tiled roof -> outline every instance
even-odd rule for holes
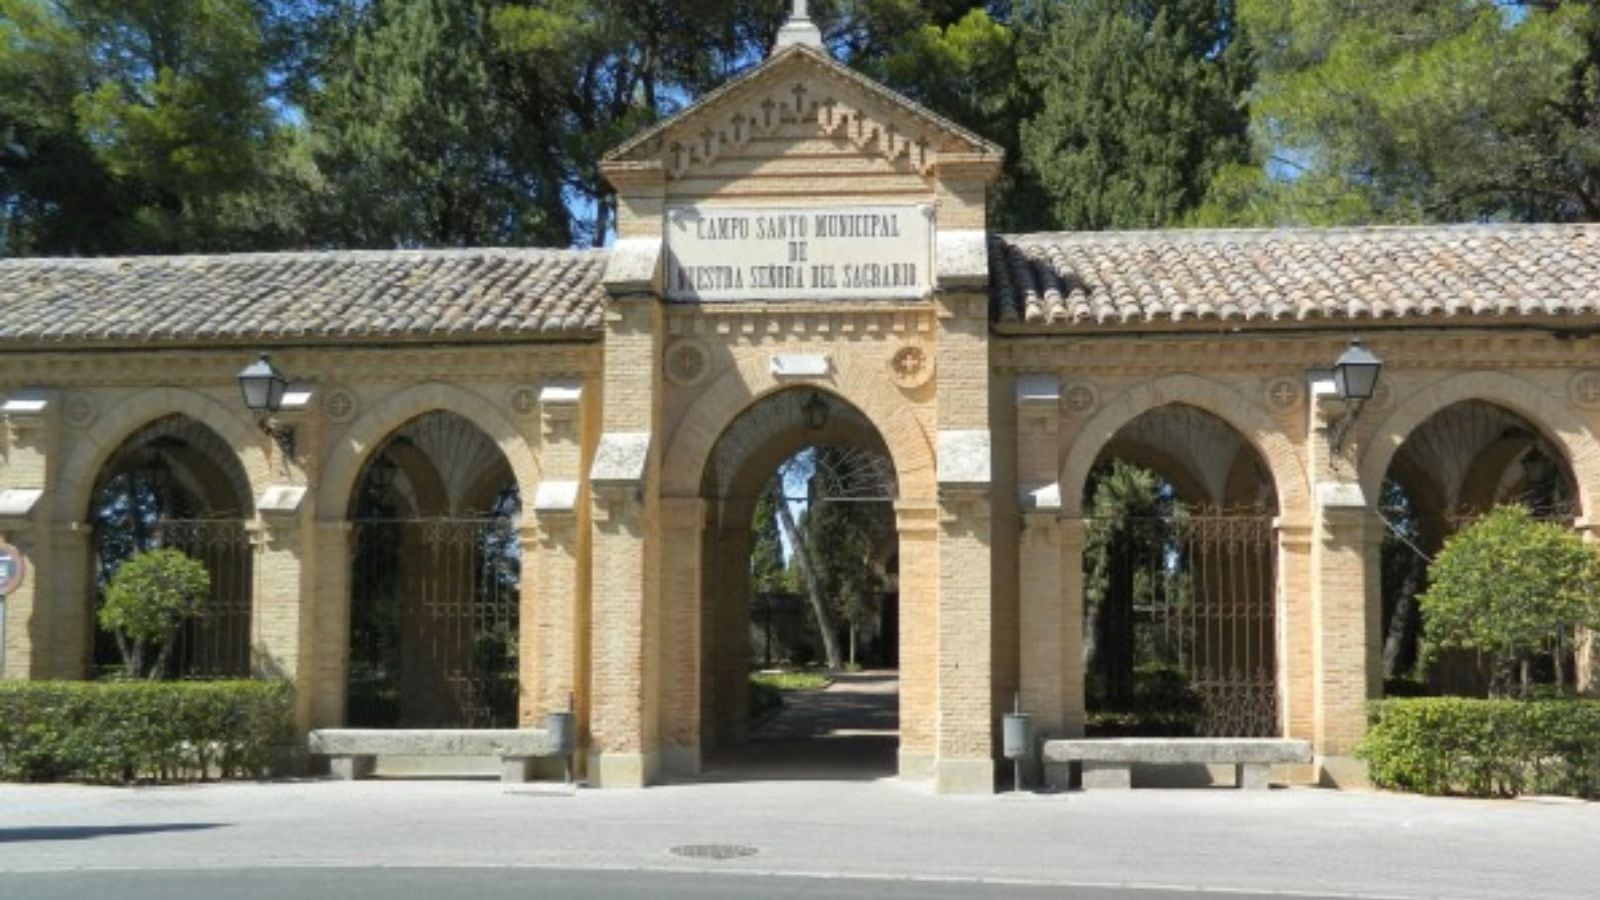
[[[86,259],[0,260],[0,343],[126,344],[194,341],[330,339],[469,339],[502,336],[597,337],[606,300],[601,280],[606,258],[605,252],[528,249],[474,250],[337,252]]]
[[[1070,330],[1204,321],[1254,324],[1373,319],[1463,319],[1600,315],[1600,225],[1538,225],[1246,231],[1182,231],[1046,234],[991,237],[990,260],[994,318],[998,323]]]

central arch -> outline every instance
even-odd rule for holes
[[[830,526],[863,538],[846,553],[862,557],[844,580],[825,580],[836,571],[817,572],[827,606],[843,595],[860,601],[849,614],[853,625],[835,630],[859,650],[866,666],[896,664],[903,633],[894,573],[901,555],[897,511],[898,469],[886,437],[864,411],[833,391],[814,386],[795,386],[764,394],[732,417],[708,448],[695,490],[704,516],[698,553],[701,574],[697,611],[701,638],[696,666],[700,708],[684,712],[698,717],[700,752],[717,768],[739,773],[804,760],[807,774],[834,777],[893,775],[898,744],[898,697],[894,672],[837,673],[826,697],[812,697],[805,705],[815,717],[792,709],[751,740],[749,675],[767,653],[756,650],[758,631],[770,642],[776,629],[785,648],[803,657],[815,652],[805,635],[816,635],[812,595],[805,588],[780,595],[756,592],[751,560],[762,521],[774,517],[779,494],[804,508],[803,517],[829,516]],[[812,527],[793,530],[782,541],[791,565],[797,566],[794,536],[813,533],[823,519],[811,519]]]

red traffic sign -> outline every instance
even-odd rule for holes
[[[16,590],[22,583],[26,569],[25,559],[19,550],[7,543],[0,542],[0,596],[8,595]]]

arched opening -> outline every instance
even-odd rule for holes
[[[1450,535],[1471,524],[1499,504],[1521,504],[1542,520],[1570,524],[1578,518],[1576,482],[1564,453],[1540,429],[1521,415],[1489,402],[1468,399],[1434,413],[1409,434],[1393,456],[1382,482],[1379,509],[1386,526],[1381,549],[1381,656],[1386,693],[1397,694],[1431,693],[1485,696],[1489,689],[1490,671],[1474,654],[1446,653],[1431,666],[1424,666],[1420,657],[1427,626],[1416,598],[1426,591],[1428,565]],[[1575,667],[1571,658],[1547,661],[1547,678],[1559,670],[1570,676]]]
[[[175,637],[161,673],[165,677],[207,679],[248,677],[251,671],[250,652],[252,551],[246,528],[253,506],[247,477],[233,449],[209,427],[185,415],[172,415],[153,421],[125,439],[103,465],[94,483],[87,518],[92,528],[91,609],[98,611],[108,583],[121,565],[136,554],[160,548],[174,548],[203,563],[210,578],[210,591],[200,615],[185,622]],[[92,651],[93,672],[105,672],[120,669],[122,653],[115,636],[98,626],[98,615]]]
[[[779,768],[824,777],[882,776],[894,774],[898,734],[899,615],[895,469],[882,436],[861,411],[832,393],[798,387],[770,394],[731,421],[711,452],[701,481],[707,516],[703,553],[701,695],[702,745],[711,768]],[[765,708],[772,694],[760,674],[777,670],[816,672],[831,680],[829,687],[788,693],[781,709]]]
[[[1192,406],[1173,404],[1148,411],[1122,427],[1100,451],[1085,487],[1088,532],[1084,555],[1084,658],[1088,733],[1093,736],[1178,736],[1267,737],[1281,734],[1277,677],[1275,487],[1269,471],[1254,447],[1223,419]]]
[[[522,560],[517,526],[521,504],[516,478],[497,444],[459,414],[437,411],[422,415],[393,432],[366,461],[351,498],[352,554],[347,719],[353,727],[462,728],[517,727],[519,600]]]

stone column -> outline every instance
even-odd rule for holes
[[[641,787],[654,777],[657,769],[656,738],[652,722],[655,690],[655,648],[650,636],[659,626],[657,610],[647,591],[644,552],[646,526],[645,513],[637,484],[607,485],[595,480],[593,490],[595,501],[593,552],[595,587],[592,603],[591,698],[589,779],[597,787]]]
[[[27,679],[32,677],[36,654],[30,632],[34,624],[38,593],[37,586],[43,569],[41,564],[46,557],[40,552],[30,510],[19,515],[0,517],[0,540],[10,544],[19,554],[24,571],[22,583],[8,595],[0,596],[3,606],[0,610],[0,670],[0,679]]]
[[[700,771],[701,729],[702,572],[701,539],[705,530],[706,502],[699,498],[664,498],[661,502],[661,629],[662,675],[659,686],[662,721],[662,768],[677,774],[696,774]]]
[[[1575,664],[1575,686],[1578,693],[1588,697],[1600,697],[1600,634],[1592,630],[1580,628],[1575,635],[1576,643],[1574,648]],[[1587,517],[1575,523],[1575,527],[1583,537],[1584,541],[1592,547],[1600,546],[1600,528],[1593,517]]]
[[[1078,574],[1081,581],[1082,521],[1062,522],[1059,484],[1060,378],[1052,373],[1018,375],[1015,386],[1017,414],[1017,468],[1022,529],[1018,546],[1018,592],[1019,687],[1022,710],[1030,716],[1036,741],[1083,735],[1081,587],[1068,593],[1068,557],[1076,553]],[[1040,774],[1037,757],[1027,766],[1027,780],[1037,784]]]
[[[1280,699],[1280,723],[1284,737],[1312,740],[1315,732],[1314,689],[1316,670],[1313,636],[1315,632],[1311,600],[1312,552],[1312,527],[1308,524],[1315,512],[1311,510],[1296,511],[1303,521],[1293,521],[1282,515],[1274,522],[1277,538],[1277,602],[1274,610],[1278,635],[1276,647],[1276,677]]]
[[[938,637],[938,753],[935,790],[952,793],[992,793],[995,781],[992,636],[990,527],[990,443],[988,431],[941,431],[939,437],[938,472],[940,495]]]
[[[1353,755],[1366,731],[1367,702],[1381,693],[1379,525],[1363,492],[1351,460],[1360,458],[1357,433],[1336,454],[1329,439],[1347,409],[1334,395],[1331,382],[1314,377],[1309,389],[1312,405],[1308,423],[1308,471],[1314,474],[1308,563],[1311,690],[1311,732],[1320,782],[1341,786],[1359,786],[1367,784],[1366,766]],[[1303,719],[1294,705],[1290,705],[1291,727]],[[1291,664],[1297,646],[1290,637]]]
[[[1031,715],[1036,741],[1083,736],[1086,722],[1083,652],[1083,553],[1088,524],[1082,519],[1061,520],[1056,512],[1024,512],[1020,557],[1022,601],[1020,623],[1023,710]],[[1047,785],[1065,788],[1068,774],[1064,766],[1057,771],[1041,772]]]
[[[28,391],[28,399],[41,405],[7,403],[7,410],[0,414],[0,538],[16,548],[25,573],[19,586],[3,599],[0,626],[4,644],[0,648],[0,677],[21,679],[59,677],[69,669],[54,659],[59,650],[52,646],[52,618],[65,595],[60,594],[52,546],[57,526],[46,513],[55,503],[61,486],[53,484],[53,469],[58,469],[59,399],[56,391]]]
[[[309,696],[311,727],[339,727],[347,724],[346,715],[350,645],[350,584],[354,535],[351,523],[343,519],[328,520],[318,519],[313,523],[315,552],[313,606],[310,615],[314,634],[310,679],[299,688]]]
[[[582,482],[585,387],[581,379],[555,379],[542,386],[539,395],[541,477],[531,508],[532,522],[521,529],[524,565],[520,588],[519,649],[519,724],[526,728],[541,727],[546,714],[575,710],[582,722],[588,706],[586,680],[590,610],[587,562],[590,543],[589,498]],[[562,767],[554,764],[548,771],[559,776]]]
[[[937,752],[936,738],[938,719],[936,688],[939,651],[937,622],[939,613],[938,506],[931,501],[899,500],[895,505],[899,546],[899,745],[896,769],[900,778],[921,780],[934,778]]]
[[[34,659],[30,677],[34,679],[83,679],[91,675],[96,627],[94,619],[92,528],[80,522],[56,520],[47,525],[49,544],[41,559],[49,578],[36,582],[34,596],[40,599],[34,609],[34,622],[29,632],[34,645]]]
[[[250,529],[252,560],[251,650],[252,670],[257,677],[286,679],[296,686],[294,720],[297,733],[311,728],[313,703],[312,685],[315,669],[314,634],[315,612],[312,591],[307,590],[305,535],[300,517],[291,508],[286,515],[266,515]]]

